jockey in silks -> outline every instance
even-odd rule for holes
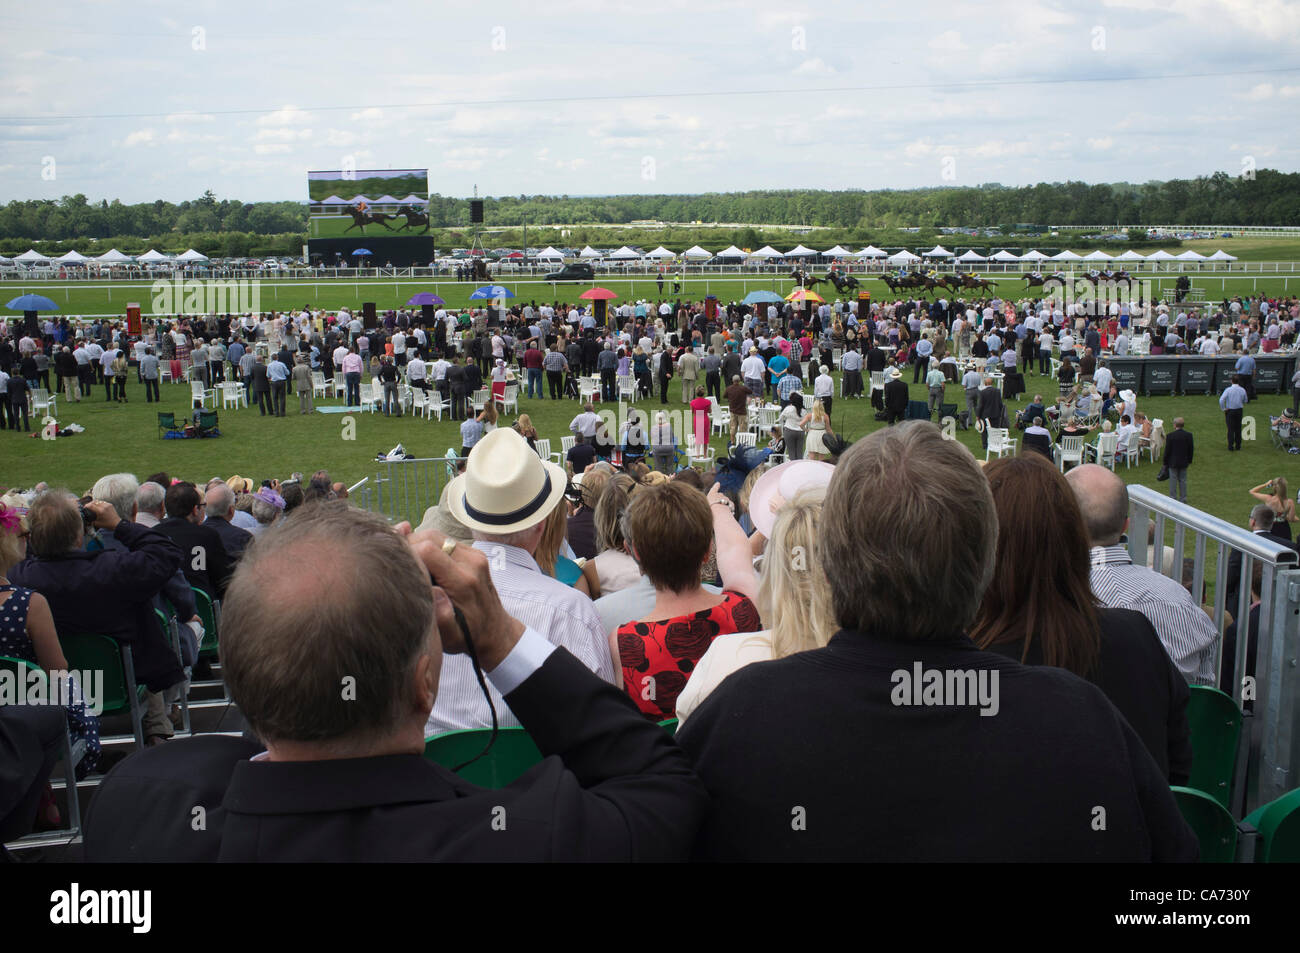
[[[358,210],[363,213],[368,212],[368,203],[362,199],[357,205]]]

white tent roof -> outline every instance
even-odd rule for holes
[[[534,256],[538,259],[564,259],[564,254],[553,247],[549,246],[538,253]]]
[[[1173,255],[1162,249],[1147,256],[1145,260],[1152,261],[1156,261],[1175,260]]]
[[[940,245],[936,245],[934,248],[924,253],[922,257],[953,257],[952,253],[944,248]]]
[[[16,256],[14,260],[20,262],[29,262],[50,261],[48,257],[32,249],[28,251]]]
[[[783,257],[782,253],[773,248],[769,245],[767,245],[753,253],[752,257],[761,258],[778,258]]]
[[[385,194],[373,200],[377,204],[400,204],[402,200],[388,194]]]
[[[343,199],[337,195],[333,194],[316,204],[327,205],[344,205],[348,204],[348,201]]]
[[[88,258],[75,250],[67,252],[55,260],[61,263],[69,263],[74,264],[79,263],[83,263],[89,260]]]
[[[905,249],[889,257],[889,261],[896,261],[903,262],[919,260],[920,256],[918,256]]]
[[[208,257],[191,248],[177,257],[176,260],[179,262],[189,262],[208,261]]]
[[[97,257],[96,261],[108,264],[130,262],[132,258],[120,252],[114,247],[107,252]]]
[[[852,255],[850,251],[838,244],[822,253],[823,255],[835,257],[840,257]]]
[[[428,205],[428,199],[420,197],[412,193],[401,200],[403,203],[410,204],[417,204]]]
[[[1145,260],[1144,256],[1137,252],[1131,249],[1125,251],[1114,260],[1121,261],[1141,261]]]
[[[698,245],[695,245],[683,252],[681,257],[696,259],[705,259],[713,257],[712,253]]]
[[[1206,260],[1206,256],[1194,250],[1188,250],[1175,257],[1179,260],[1186,261],[1202,261]]]
[[[152,249],[137,258],[139,262],[148,263],[170,261],[169,257]]]
[[[365,195],[356,195],[350,202],[350,204],[358,204],[362,202],[369,203],[374,201]]]
[[[785,253],[785,257],[812,257],[820,254],[820,253],[801,244],[799,244],[789,252]]]
[[[1113,256],[1100,250],[1096,250],[1082,257],[1087,261],[1109,261],[1113,259]]]
[[[1217,250],[1212,255],[1208,256],[1208,260],[1217,261],[1234,261],[1238,258],[1229,254],[1221,250]]]
[[[858,251],[854,257],[863,257],[870,258],[887,257],[887,253],[873,245],[869,245]]]
[[[600,253],[589,245],[587,245],[579,252],[579,257],[584,259],[601,257]]]
[[[1081,256],[1067,249],[1066,249],[1051,257],[1052,260],[1081,260]]]
[[[0,264],[12,264],[12,259],[0,255]]]
[[[1047,259],[1049,257],[1035,249],[1033,249],[1020,256],[1020,260],[1033,260],[1038,261]]]
[[[1020,257],[1004,249],[995,253],[991,256],[991,260],[1006,262],[1020,261]]]
[[[676,257],[675,253],[668,250],[661,245],[652,251],[646,254],[645,258],[671,259]]]
[[[956,258],[957,261],[985,261],[989,259],[971,249]]]
[[[746,256],[746,253],[733,244],[719,253],[715,256],[720,258],[727,257],[742,258]]]
[[[624,260],[629,259],[636,259],[642,257],[626,245],[607,256],[612,259]]]

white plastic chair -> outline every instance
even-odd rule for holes
[[[243,386],[237,382],[224,382],[219,385],[223,409],[232,406],[237,409],[244,401],[245,394]]]
[[[686,435],[686,451],[689,465],[701,464],[708,465],[714,461],[714,453],[711,446],[706,445],[702,447],[696,446],[695,435],[692,431]]]
[[[202,406],[206,406],[208,399],[212,400],[214,410],[216,407],[216,391],[213,389],[205,388],[203,382],[199,380],[191,380],[191,385],[192,401]]]
[[[482,412],[491,396],[491,389],[481,389],[474,392],[471,396],[471,406],[475,414]]]
[[[431,413],[437,420],[441,421],[443,413],[450,413],[451,407],[450,399],[444,399],[440,391],[434,389],[428,392],[427,403],[427,412]]]
[[[31,393],[33,416],[39,416],[43,413],[55,414],[57,397],[44,388],[34,388]]]
[[[1099,434],[1096,444],[1085,445],[1085,455],[1091,454],[1094,461],[1113,470],[1115,469],[1116,453],[1119,433],[1112,432]]]
[[[1117,454],[1125,460],[1126,468],[1130,468],[1135,463],[1140,463],[1140,448],[1139,444],[1140,436],[1140,431],[1135,430],[1131,437],[1128,446],[1117,448]]]
[[[625,398],[631,402],[636,399],[636,382],[634,377],[631,376],[617,377],[617,397],[621,401]]]
[[[721,435],[727,433],[730,426],[730,413],[729,409],[721,407],[716,398],[709,397],[711,408],[711,433],[716,432]]]
[[[411,413],[414,415],[421,415],[428,419],[430,415],[429,399],[424,390],[417,388],[411,389]]]
[[[734,446],[756,447],[756,434],[747,431],[737,433]]]
[[[1060,444],[1056,449],[1056,456],[1059,469],[1063,472],[1067,463],[1078,465],[1082,464],[1084,439],[1083,435],[1070,435],[1062,437]]]
[[[1006,455],[1014,455],[1016,451],[1017,439],[1011,438],[1009,428],[999,428],[990,426],[986,420],[985,423],[988,436],[986,451],[986,462],[991,454],[995,454],[1000,458]]]
[[[538,438],[535,442],[535,448],[538,455],[541,459],[546,460],[551,459],[552,455],[550,448],[550,442],[549,438]]]
[[[327,396],[332,380],[326,380],[322,371],[312,371],[313,396],[323,398]]]
[[[870,372],[870,392],[869,397],[877,391],[881,391],[882,397],[886,381],[886,375],[884,371]]]
[[[501,400],[502,408],[504,412],[511,412],[513,407],[513,412],[518,413],[518,404],[519,384],[507,384],[504,390],[504,394]]]
[[[569,451],[576,445],[576,436],[570,435],[561,438],[560,450],[558,454],[553,454],[558,458],[557,463],[562,466],[567,459]]]
[[[579,377],[579,401],[584,402],[590,399],[596,398],[600,393],[600,378]]]

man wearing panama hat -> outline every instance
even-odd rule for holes
[[[568,479],[559,466],[541,459],[515,430],[503,427],[481,438],[467,462],[465,472],[450,482],[445,493],[447,513],[472,534],[475,548],[488,555],[493,582],[508,613],[558,646],[562,646],[603,679],[614,684],[616,676],[603,625],[589,598],[542,572],[533,556],[549,515],[562,503]],[[444,661],[439,692],[427,725],[427,735],[455,729],[491,727],[491,715],[467,656],[448,656]],[[520,725],[500,694],[488,686],[502,726]]]

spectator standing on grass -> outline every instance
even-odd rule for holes
[[[1173,429],[1166,437],[1162,461],[1162,465],[1168,469],[1169,495],[1183,503],[1187,503],[1187,471],[1193,460],[1194,446],[1192,434],[1186,430],[1184,418],[1178,417],[1173,420]]]
[[[1242,437],[1243,411],[1245,404],[1249,399],[1247,390],[1242,386],[1240,374],[1233,374],[1229,385],[1220,396],[1219,405],[1224,413],[1227,430],[1228,448],[1229,452],[1241,449]]]

